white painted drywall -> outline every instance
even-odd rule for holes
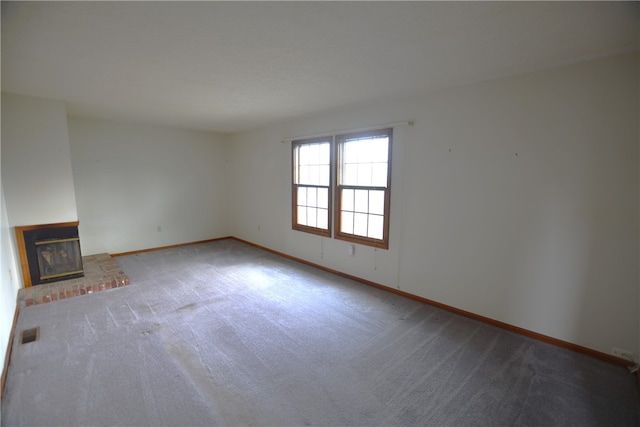
[[[117,253],[230,236],[230,225],[229,190],[228,137],[210,133],[132,124],[110,121],[69,118],[71,153],[77,199],[82,254]]]
[[[615,346],[639,353],[638,200],[638,52],[456,88],[428,95],[376,102],[235,135],[232,147],[234,236],[301,258],[462,309],[606,353]],[[390,250],[386,251],[356,245],[355,257],[347,257],[347,243],[290,230],[290,144],[280,142],[281,138],[414,119],[415,126],[397,128],[393,156]]]
[[[2,93],[2,180],[6,200],[9,225],[16,226],[77,221],[76,202],[70,157],[65,106],[63,102]]]
[[[10,336],[13,323],[13,319],[17,303],[17,294],[20,286],[19,275],[17,268],[17,261],[13,249],[12,229],[9,226],[4,195],[4,190],[0,196],[1,200],[0,223],[0,329],[0,371],[4,367],[5,357],[11,356],[4,353],[12,336]]]

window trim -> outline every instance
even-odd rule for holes
[[[381,129],[337,135],[333,138],[335,146],[334,151],[336,152],[334,165],[336,178],[334,188],[334,204],[335,208],[334,212],[334,221],[335,225],[334,238],[336,239],[384,249],[388,249],[389,245],[390,205],[392,153],[393,128]],[[388,138],[387,177],[387,182],[386,187],[342,185],[340,183],[340,176],[342,164],[342,152],[341,145],[346,140],[355,137],[364,137],[378,135],[386,134]],[[382,239],[378,239],[341,232],[341,211],[342,191],[346,189],[374,190],[383,191],[385,194],[383,220],[383,235]]]
[[[332,234],[333,204],[334,171],[333,173],[334,157],[334,145],[333,136],[323,137],[310,138],[292,141],[291,148],[291,198],[292,204],[291,208],[292,218],[292,229],[304,232],[331,238]],[[296,148],[302,145],[319,143],[328,142],[330,147],[329,170],[329,186],[296,184]],[[327,202],[328,208],[328,226],[326,230],[321,228],[298,224],[297,218],[298,212],[297,205],[298,189],[301,185],[303,187],[328,188],[328,198]]]

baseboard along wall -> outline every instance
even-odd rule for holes
[[[13,344],[15,338],[15,334],[17,323],[18,316],[19,312],[19,307],[16,303],[12,326],[10,332],[6,350],[5,355],[4,364],[0,381],[0,400],[1,400],[5,387],[10,360],[11,353]]]
[[[177,244],[158,247],[150,248],[118,253],[109,254],[113,257],[117,257],[142,253],[163,250],[193,245],[200,244],[209,243],[222,240],[227,240],[235,237],[229,236],[225,236],[227,237],[216,238],[198,241]]]

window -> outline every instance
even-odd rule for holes
[[[293,163],[292,208],[293,229],[376,247],[388,248],[390,185],[390,159],[392,136],[392,128],[372,131],[341,135],[329,137],[292,141]],[[331,229],[334,221],[336,225],[335,230]]]
[[[304,231],[330,237],[331,230],[330,226],[331,222],[330,208],[331,204],[331,154],[332,138],[294,141],[292,145],[293,156],[293,189],[292,193],[293,209],[293,229]]]
[[[390,192],[390,151],[392,134],[391,129],[347,135],[336,136],[337,152],[336,221],[336,238],[388,249],[389,200]]]

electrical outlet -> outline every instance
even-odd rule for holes
[[[614,347],[611,352],[616,356],[626,360],[633,361],[633,352]]]

